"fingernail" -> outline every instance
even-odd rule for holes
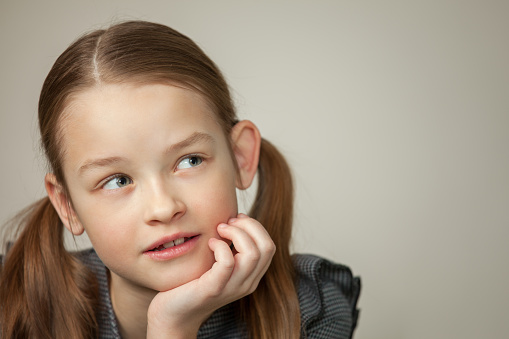
[[[239,213],[238,216],[240,218],[244,218],[249,217],[247,215],[243,213]]]
[[[224,228],[228,227],[228,225],[224,223],[221,223],[217,226],[220,228]]]
[[[230,223],[234,223],[239,219],[235,218],[230,218],[228,222]]]

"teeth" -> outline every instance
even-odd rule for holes
[[[174,240],[174,245],[176,246],[181,244],[184,243],[185,239],[186,238],[181,238]]]
[[[171,247],[179,245],[185,242],[185,238],[179,238],[172,241],[171,241],[162,245],[165,248],[171,248]]]
[[[169,248],[174,246],[175,245],[174,241],[170,241],[170,242],[163,244],[164,249],[165,248]]]
[[[184,238],[179,238],[169,242],[165,243],[154,249],[154,251],[159,251],[179,245],[185,242],[186,238],[182,237]]]

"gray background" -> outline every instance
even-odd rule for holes
[[[86,31],[126,19],[148,19],[169,25],[192,37],[222,69],[233,89],[240,116],[255,121],[265,137],[274,142],[287,156],[295,172],[297,199],[294,251],[316,253],[351,266],[355,274],[362,275],[363,289],[360,304],[362,311],[356,338],[507,338],[509,334],[509,178],[509,6],[507,1],[238,1],[0,1],[0,150],[1,168],[0,223],[43,193],[44,162],[39,154],[36,126],[36,108],[40,87],[52,63],[71,41]]]

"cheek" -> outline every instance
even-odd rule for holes
[[[118,206],[110,204],[100,199],[82,199],[76,205],[76,211],[79,219],[94,247],[101,248],[104,246],[115,248],[124,241],[112,241],[112,239],[121,240],[128,237],[132,233],[135,219],[137,221],[135,209],[126,204],[123,206]]]
[[[188,200],[188,208],[198,212],[202,216],[209,219],[211,218],[218,222],[226,222],[229,218],[237,216],[237,210],[238,212],[236,190],[230,176],[224,175],[215,175],[208,179],[206,183],[202,183],[201,187],[198,193]]]

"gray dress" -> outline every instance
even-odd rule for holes
[[[358,314],[357,303],[360,291],[360,278],[352,276],[350,269],[345,266],[333,263],[317,256],[296,254],[292,257],[299,277],[298,288],[298,296],[300,305],[302,329],[301,338],[319,338],[336,339],[351,338],[357,323]],[[94,272],[98,280],[100,293],[100,309],[98,310],[99,338],[104,339],[120,339],[118,324],[112,306],[109,293],[107,270],[93,249],[77,252],[78,258],[90,269]],[[219,338],[224,339],[248,338],[245,325],[239,319],[235,307],[235,302],[217,310],[212,315],[201,327],[198,334],[199,339]]]

